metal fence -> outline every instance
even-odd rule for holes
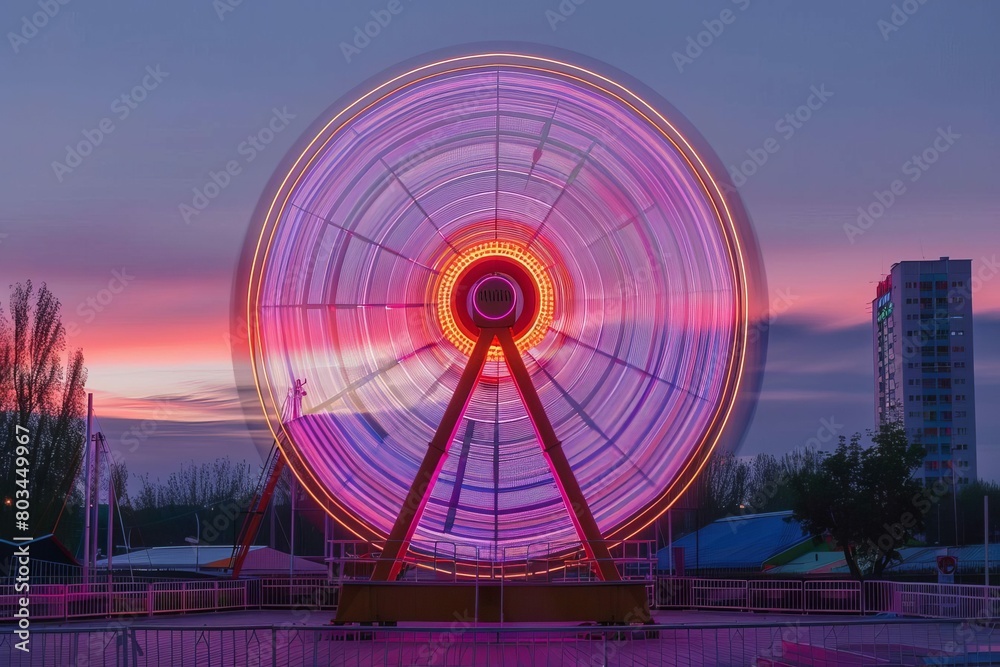
[[[659,577],[650,606],[661,609],[693,609],[771,612],[858,614],[891,613],[906,616],[946,619],[1000,618],[1000,587],[969,585],[875,581],[860,582],[853,580],[756,580]]]
[[[79,667],[96,665],[134,667],[160,665],[185,666],[332,665],[360,667],[375,665],[432,665],[455,666],[482,665],[761,665],[914,665],[923,664],[982,665],[1000,659],[1000,650],[991,651],[993,628],[948,622],[914,620],[877,622],[751,624],[729,627],[700,625],[546,628],[477,627],[465,622],[437,628],[332,628],[328,626],[192,627],[138,627],[116,622],[97,629],[33,629],[30,654],[15,649],[12,635],[0,635],[0,663],[14,667],[60,665]]]
[[[661,609],[692,609],[767,612],[842,614],[892,613],[904,616],[945,619],[1000,618],[1000,587],[904,582],[836,580],[720,579],[659,577],[649,587],[651,607]],[[339,600],[340,583],[321,578],[218,580],[96,583],[86,584],[32,584],[29,593],[31,618],[38,620],[59,620],[143,616],[209,611],[257,609],[335,609]],[[0,618],[11,619],[23,594],[10,585],[0,586]]]

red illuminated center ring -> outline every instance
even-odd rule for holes
[[[554,287],[551,276],[540,257],[520,244],[504,241],[490,241],[472,246],[449,259],[441,270],[441,277],[436,286],[438,320],[445,338],[465,354],[470,354],[482,327],[510,327],[516,346],[522,352],[538,344],[547,332],[554,318]],[[510,290],[513,305],[484,301],[481,315],[477,312],[476,295],[480,287],[490,278],[490,288]],[[490,361],[503,358],[499,345],[492,345],[488,354]],[[557,260],[543,253],[547,262],[554,264]]]
[[[501,275],[491,275],[478,280],[472,291],[472,312],[474,321],[481,326],[510,326],[514,324],[517,307],[521,300],[517,298],[518,290],[514,282]]]

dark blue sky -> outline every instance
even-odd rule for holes
[[[1000,202],[994,171],[1000,148],[999,4],[991,1],[898,3],[918,10],[888,33],[895,3],[885,0],[806,3],[787,0],[640,2],[458,2],[399,0],[401,9],[370,43],[346,60],[342,46],[389,1],[344,3],[182,0],[167,3],[71,0],[34,32],[23,23],[40,10],[38,1],[12,0],[0,8],[0,133],[6,156],[0,166],[0,279],[47,281],[63,302],[75,345],[83,345],[110,441],[119,443],[143,419],[155,425],[125,459],[134,472],[162,472],[182,458],[255,457],[233,407],[233,383],[226,338],[233,273],[256,199],[284,153],[312,121],[342,94],[386,68],[428,51],[476,41],[514,40],[570,49],[616,66],[658,91],[698,128],[726,165],[736,168],[773,136],[780,148],[740,188],[759,233],[776,314],[762,400],[743,452],[782,452],[808,441],[829,417],[848,433],[871,426],[871,356],[867,306],[878,278],[896,260],[949,255],[988,268],[998,251]],[[975,295],[980,474],[1000,478],[1000,419],[988,407],[1000,400],[1000,269],[992,269]],[[189,225],[178,210],[230,159],[246,159],[239,145],[268,122],[277,109],[295,117]],[[860,236],[844,230],[896,179],[905,179],[907,191]],[[958,138],[912,182],[904,165],[948,130]],[[831,93],[792,133],[782,119],[808,100],[816,88]],[[97,136],[101,142],[76,165],[66,147]],[[118,99],[138,85],[143,100],[129,104]]]

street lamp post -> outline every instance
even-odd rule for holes
[[[200,561],[199,557],[200,541],[200,519],[198,513],[195,511],[196,525],[196,537],[186,537],[185,540],[187,543],[195,545],[196,549],[196,573],[200,572]]]

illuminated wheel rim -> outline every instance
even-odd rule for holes
[[[757,384],[763,337],[750,335],[762,282],[755,240],[744,210],[709,151],[666,104],[561,59],[512,53],[488,53],[438,59],[389,78],[330,110],[299,142],[261,200],[245,255],[242,317],[246,317],[253,380],[268,423],[296,477],[333,517],[361,539],[385,539],[468,359],[476,331],[463,316],[468,286],[487,272],[508,277],[521,294],[514,339],[602,534],[611,539],[630,537],[660,515],[697,476],[711,452],[741,438]],[[411,541],[416,554],[449,551],[488,560],[508,560],[539,545],[573,544],[578,539],[506,365],[493,350]],[[297,378],[308,381],[301,417],[291,418],[284,404]]]

